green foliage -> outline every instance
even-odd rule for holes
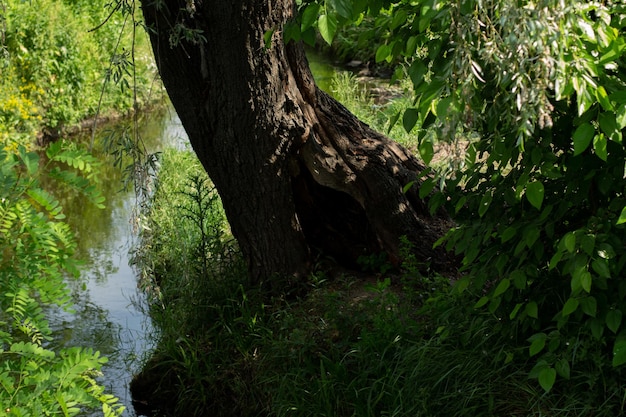
[[[31,142],[36,133],[48,128],[52,132],[77,123],[100,112],[126,112],[134,108],[134,100],[138,106],[147,102],[152,85],[153,71],[149,46],[144,34],[135,31],[135,25],[130,23],[131,14],[111,13],[120,8],[117,2],[109,3],[102,1],[64,1],[38,0],[28,1],[11,0],[3,2],[1,47],[6,53],[0,56],[0,141],[16,141],[24,145]],[[133,49],[137,55],[143,54],[146,58],[136,58],[128,52]],[[126,90],[132,85],[135,90],[135,95],[128,94]],[[108,24],[101,25],[106,19]]]
[[[44,155],[28,151],[20,145],[15,152],[0,149],[0,193],[3,197],[0,203],[0,318],[0,403],[5,414],[19,416],[76,415],[86,407],[101,407],[106,416],[121,415],[123,408],[113,396],[104,393],[104,388],[95,381],[105,360],[98,352],[76,347],[54,351],[46,346],[53,339],[46,316],[47,307],[56,306],[70,309],[70,294],[65,281],[67,274],[78,276],[78,268],[73,256],[76,244],[72,230],[62,221],[65,217],[58,200],[42,187],[43,179],[50,178],[80,192],[83,198],[101,206],[104,199],[88,179],[97,175],[97,161],[88,154],[61,142],[51,145]]]
[[[389,24],[388,30],[398,34],[388,46],[377,50],[378,61],[416,49],[415,60],[409,63],[407,72],[416,90],[415,111],[402,118],[407,132],[417,125],[420,144],[431,139],[426,128],[434,128],[439,139],[476,138],[467,144],[466,168],[445,179],[452,197],[448,208],[460,223],[448,236],[447,247],[462,256],[466,275],[456,286],[459,291],[470,291],[480,296],[476,305],[510,324],[501,331],[513,338],[528,338],[530,356],[537,357],[537,365],[530,374],[548,392],[560,378],[567,380],[574,373],[586,373],[588,384],[593,385],[601,378],[618,378],[622,370],[609,367],[621,365],[621,313],[624,308],[624,285],[618,278],[624,273],[624,232],[618,221],[624,206],[624,148],[622,140],[625,81],[622,53],[626,48],[623,33],[626,9],[617,3],[559,2],[550,1],[513,3],[504,1],[485,3],[468,0],[459,3],[426,1],[398,4],[393,10],[398,22]],[[599,367],[597,372],[587,373],[590,362]],[[612,348],[607,353],[597,340]],[[444,199],[433,199],[435,206]]]
[[[140,268],[143,286],[154,297],[157,305],[166,310],[154,309],[152,313],[158,322],[161,313],[173,314],[178,323],[174,339],[178,337],[181,331],[191,333],[198,326],[202,327],[205,315],[201,312],[211,308],[206,302],[205,297],[214,297],[212,282],[221,274],[235,273],[221,268],[228,265],[237,271],[241,268],[235,245],[232,240],[220,201],[205,172],[193,152],[168,149],[163,152],[160,162],[159,175],[155,191],[147,205],[140,221],[141,244],[134,251],[133,260]]]
[[[464,277],[455,284],[457,294],[469,293],[477,315],[484,311],[506,324],[496,330],[526,349],[516,349],[513,356],[534,360],[529,375],[543,391],[561,393],[579,383],[595,388],[589,391],[591,405],[605,402],[604,409],[619,412],[619,392],[599,389],[621,380],[626,359],[622,318],[625,308],[626,286],[620,278],[624,273],[626,205],[624,170],[625,153],[623,135],[626,124],[626,73],[624,65],[626,9],[620,1],[599,2],[542,0],[538,2],[417,0],[386,3],[379,1],[353,2],[353,16],[342,15],[334,2],[301,2],[300,34],[320,23],[310,16],[314,9],[334,13],[338,22],[361,24],[361,20],[376,19],[376,30],[384,41],[373,55],[378,62],[403,62],[403,68],[393,75],[410,79],[416,97],[410,107],[392,118],[392,125],[401,119],[404,130],[416,132],[418,149],[427,161],[441,142],[460,143],[466,148],[465,157],[450,167],[439,180],[445,194],[431,199],[433,211],[444,203],[459,223],[444,240],[448,248],[463,258]]]

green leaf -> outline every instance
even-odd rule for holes
[[[549,392],[555,383],[557,371],[553,368],[548,367],[543,369],[539,373],[538,380],[540,385],[544,390],[545,392]]]
[[[585,253],[590,256],[593,255],[593,250],[596,245],[596,238],[594,235],[590,234],[585,234],[587,235],[583,235],[580,239],[580,246]]]
[[[511,226],[510,226],[502,232],[501,236],[501,243],[505,243],[511,239],[515,236],[517,231],[517,227]]]
[[[580,281],[582,289],[588,293],[590,293],[591,292],[592,278],[591,274],[587,271],[585,271],[580,274]]]
[[[577,309],[579,305],[579,301],[575,298],[569,298],[563,307],[562,312],[562,316],[567,316],[573,313]]]
[[[331,14],[324,14],[319,16],[318,23],[318,28],[322,37],[328,45],[331,45],[337,30],[337,20],[335,15]]]
[[[573,135],[574,149],[574,154],[575,156],[580,154],[586,150],[591,142],[595,134],[595,130],[593,126],[589,123],[582,123],[576,130]]]
[[[609,265],[607,261],[608,260],[606,260],[602,258],[598,258],[593,261],[591,265],[594,272],[596,272],[600,277],[605,278],[610,278],[611,276]]]
[[[432,178],[427,178],[421,185],[419,191],[419,195],[421,199],[422,199],[426,197],[431,193],[434,188],[436,184],[436,181]]]
[[[583,298],[580,302],[580,305],[583,312],[589,316],[592,317],[596,317],[597,309],[597,302],[595,298],[591,296]]]
[[[406,23],[407,22],[408,14],[405,10],[400,10],[394,13],[392,21],[389,27],[392,31],[393,30]]]
[[[619,340],[615,342],[613,350],[613,354],[612,367],[616,367],[626,363],[626,340]]]
[[[544,197],[544,188],[543,184],[539,181],[533,181],[535,182],[528,183],[526,187],[526,196],[531,205],[540,210]]]
[[[481,199],[479,208],[478,209],[478,213],[480,217],[483,217],[484,215],[487,211],[491,203],[492,199],[493,198],[491,193],[485,193]]]
[[[530,317],[538,319],[538,306],[536,302],[532,301],[527,304],[527,305],[525,309],[526,314]]]
[[[399,119],[402,113],[400,112],[398,112],[391,117],[390,116],[389,122],[389,126],[387,130],[387,134],[389,134]]]
[[[26,150],[23,146],[19,146],[19,155],[26,168],[29,175],[34,175],[37,171],[39,167],[39,157],[37,153],[33,152],[26,152]]]
[[[376,63],[379,63],[386,60],[390,57],[392,51],[391,46],[384,44],[379,46],[377,50],[375,55],[375,59]]]
[[[582,83],[582,85],[577,91],[578,116],[581,116],[593,105],[595,101],[593,97],[595,95],[593,92],[593,87],[587,85],[587,83]]]
[[[482,307],[488,303],[489,301],[489,297],[485,296],[483,296],[475,303],[474,308],[477,309]]]
[[[604,332],[605,326],[603,321],[599,319],[595,318],[590,321],[590,327],[592,334],[592,335],[596,340],[600,340],[601,339]]]
[[[616,116],[616,122],[620,130],[625,128],[626,126],[626,105],[622,104],[618,109],[615,114]]]
[[[353,17],[353,11],[352,4],[350,0],[330,0],[330,3],[340,16],[350,21]]]
[[[301,23],[301,31],[303,32],[313,26],[318,17],[319,12],[320,8],[320,5],[316,3],[312,3],[307,6],[302,14]]]
[[[618,225],[621,224],[626,223],[626,208],[625,206],[622,210],[620,215],[618,219],[616,224]]]
[[[576,241],[576,237],[574,233],[570,232],[564,236],[563,240],[565,248],[569,253],[574,253],[575,249]]]
[[[504,293],[510,286],[510,280],[507,278],[503,278],[500,282],[495,289],[494,292],[493,296],[496,297]]]
[[[266,50],[271,48],[272,43],[272,39],[274,32],[274,30],[269,30],[264,33],[264,46]]]
[[[600,114],[598,119],[599,121],[600,128],[609,139],[620,144],[622,139],[622,135],[621,131],[618,127],[616,117],[614,113],[610,112],[606,112]]]
[[[429,165],[434,155],[434,148],[432,142],[426,138],[420,142],[420,143],[418,147],[419,152],[422,159],[425,165]]]
[[[599,103],[600,103],[604,110],[609,111],[613,111],[614,108],[612,104],[604,87],[602,86],[598,86],[596,90],[596,97]]]
[[[617,333],[618,330],[621,324],[622,318],[622,311],[617,309],[613,309],[607,313],[605,321],[607,326],[613,333]]]
[[[416,124],[418,120],[419,114],[418,115],[418,110],[414,108],[407,108],[404,113],[403,116],[403,126],[406,132],[409,134]]]
[[[531,344],[529,348],[529,356],[534,356],[543,350],[546,344],[547,336],[545,333],[537,333],[530,337],[529,340]]]
[[[523,303],[517,303],[516,305],[510,314],[509,313],[509,317],[512,321],[516,317],[519,311],[523,305]]]
[[[409,75],[414,86],[415,89],[420,86],[424,79],[424,75],[427,73],[428,69],[424,63],[420,60],[415,60],[409,68]]]
[[[607,141],[605,135],[601,134],[595,136],[593,142],[593,146],[596,156],[602,160],[606,162],[608,158],[607,145]]]
[[[563,358],[561,359],[555,363],[555,368],[557,373],[562,377],[569,380],[570,378],[570,366],[568,360],[567,360]]]
[[[514,270],[510,275],[510,279],[514,284],[514,286],[518,289],[524,289],[526,286],[527,281],[526,276],[526,274],[521,270]]]

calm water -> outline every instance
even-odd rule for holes
[[[101,147],[105,137],[115,130],[119,131],[125,126],[121,123],[117,126],[102,129],[97,135],[95,143],[95,153],[100,154],[105,165],[101,178],[101,187],[106,200],[106,209],[100,210],[78,199],[61,195],[57,195],[65,210],[68,222],[76,232],[78,240],[78,254],[85,263],[80,281],[70,282],[74,294],[75,314],[55,310],[51,324],[57,335],[58,345],[91,347],[109,358],[109,362],[103,370],[104,375],[100,380],[126,407],[125,417],[135,416],[128,387],[133,375],[139,371],[143,360],[148,358],[156,334],[145,311],[145,297],[137,286],[136,273],[129,264],[129,251],[134,243],[133,220],[136,207],[135,193],[131,190],[122,190],[123,177],[121,171],[113,166],[113,160],[102,152]],[[143,118],[140,124],[140,134],[151,153],[169,146],[181,148],[188,147],[186,134],[172,108],[165,111],[152,113]],[[311,67],[320,86],[328,90],[334,71],[329,62],[312,53],[309,57]],[[93,416],[103,415],[97,411]]]
[[[124,123],[104,128],[96,136],[94,153],[100,156],[104,164],[100,185],[106,200],[106,208],[101,210],[72,197],[57,193],[67,216],[67,221],[76,232],[78,243],[78,256],[85,264],[79,281],[68,281],[74,296],[74,315],[56,310],[52,316],[51,325],[57,336],[55,343],[60,345],[89,347],[99,351],[109,359],[103,370],[104,375],[100,380],[126,407],[125,416],[135,416],[128,387],[134,373],[138,372],[143,360],[149,353],[156,335],[145,312],[145,297],[137,286],[136,272],[129,264],[129,252],[134,242],[133,222],[137,205],[134,190],[123,190],[123,176],[121,170],[114,167],[112,158],[106,156],[102,150],[104,138],[114,132],[124,128]],[[168,146],[185,147],[186,136],[172,108],[152,113],[140,121],[140,134],[150,152],[158,151]],[[94,416],[103,415],[95,411]],[[88,142],[91,138],[82,138]]]

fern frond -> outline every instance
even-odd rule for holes
[[[27,195],[40,207],[46,210],[47,213],[50,218],[56,220],[61,220],[65,218],[65,216],[62,212],[62,208],[58,200],[54,198],[51,194],[44,190],[40,188],[32,188],[27,191]]]
[[[49,171],[49,176],[68,186],[86,197],[95,205],[99,208],[104,208],[103,203],[105,199],[98,188],[87,179],[73,172],[59,169],[58,166]]]
[[[80,149],[74,148],[67,144],[63,144],[60,149],[55,149],[47,154],[49,158],[54,161],[63,163],[68,166],[76,169],[85,174],[89,174],[95,172],[101,163],[98,159],[86,151]]]

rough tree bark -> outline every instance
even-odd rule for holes
[[[399,259],[399,237],[406,235],[416,246],[416,251],[421,260],[441,263],[440,255],[430,248],[442,231],[442,221],[431,218],[415,187],[405,194],[403,186],[416,179],[424,167],[406,150],[368,127],[315,85],[301,43],[283,43],[280,29],[294,14],[293,0],[230,0],[221,2],[193,0],[143,0],[142,5],[160,75],[194,149],[220,194],[233,233],[247,261],[253,281],[269,280],[275,274],[298,278],[308,273],[314,252],[321,251],[344,263],[353,263],[359,255],[380,251],[388,252],[392,260]],[[264,33],[274,30],[270,47],[266,48]]]

